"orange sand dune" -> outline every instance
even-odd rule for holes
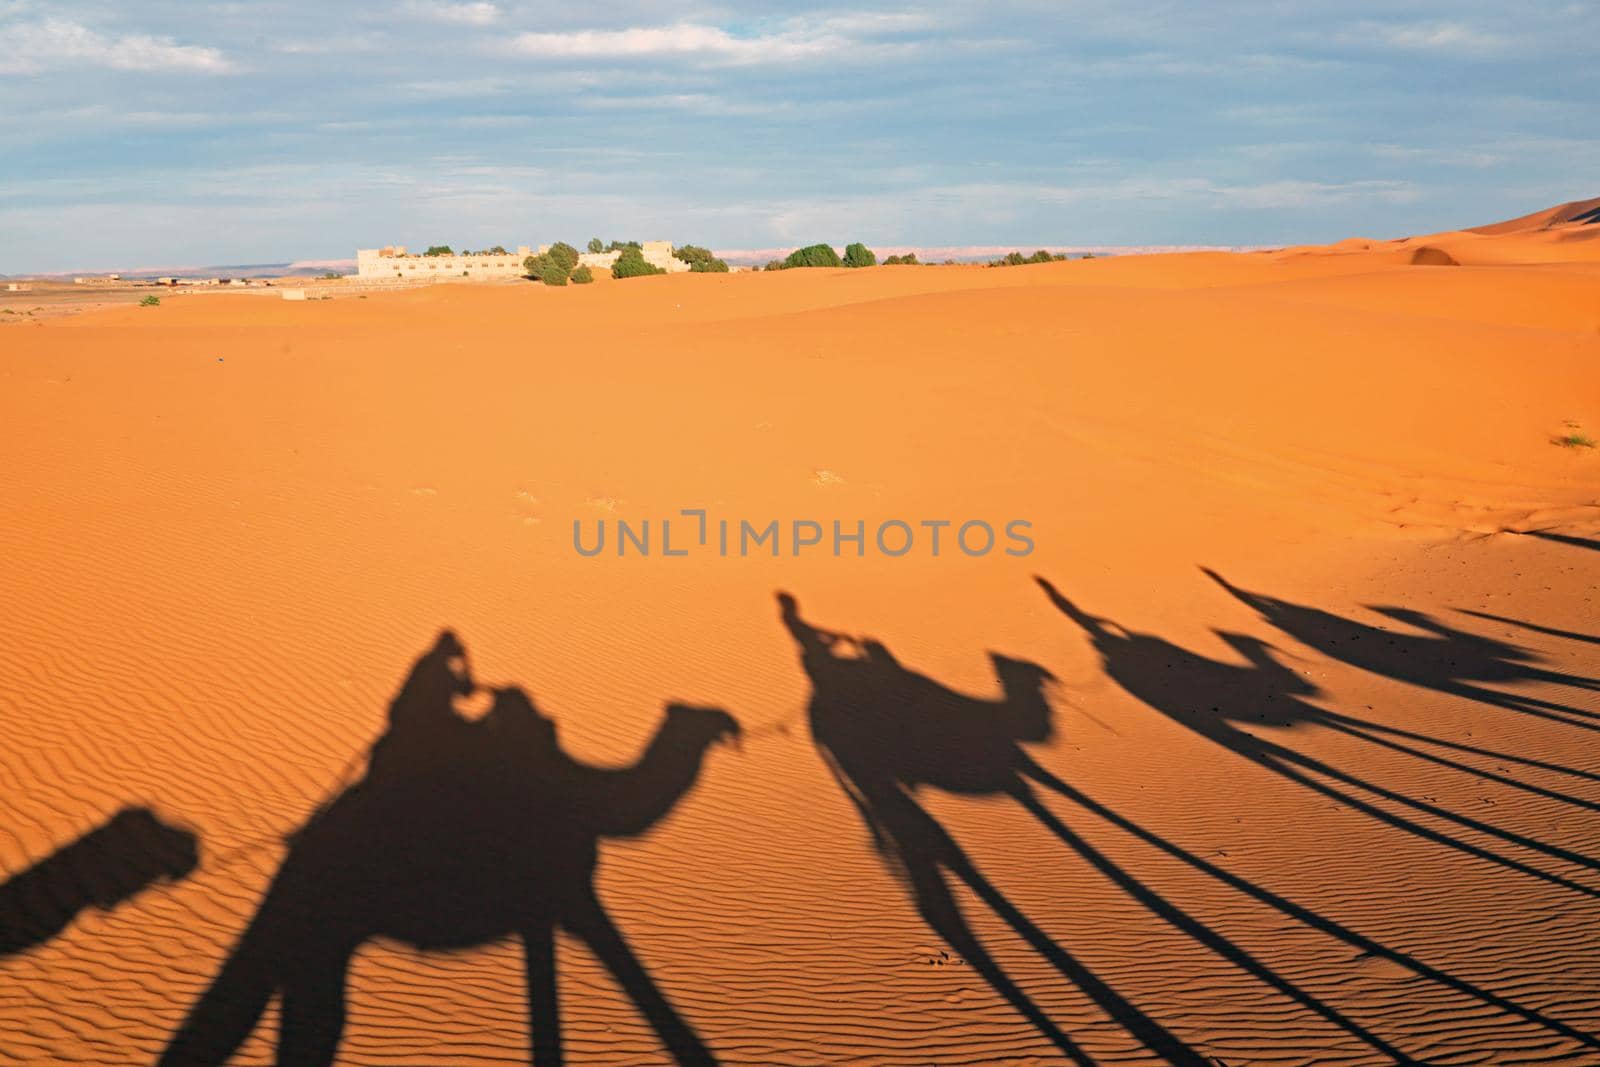
[[[154,1062],[237,947],[234,970],[291,989],[290,1039],[310,1042],[338,1000],[344,937],[415,883],[428,890],[413,927],[491,918],[484,899],[539,894],[572,871],[525,855],[601,810],[598,770],[495,778],[532,740],[474,748],[447,738],[365,760],[407,671],[445,625],[462,636],[481,682],[525,686],[578,764],[623,767],[638,757],[673,701],[724,708],[744,727],[743,747],[711,746],[686,791],[649,810],[649,832],[601,839],[596,899],[648,980],[575,919],[557,939],[559,1000],[535,982],[537,1032],[574,1064],[672,1063],[654,1022],[683,1061],[734,1064],[1595,1064],[1600,1026],[1600,450],[1557,440],[1600,437],[1600,247],[1550,218],[1510,228],[1249,255],[1179,255],[1038,265],[669,276],[574,288],[456,286],[308,303],[208,295],[0,329],[0,715],[1,861],[13,906],[58,916],[0,943],[0,1064]],[[527,1063],[530,1003],[517,941],[434,949],[379,935],[349,960],[341,1064]],[[199,867],[131,861],[113,815],[140,807],[200,846]],[[923,520],[1030,522],[1031,555],[963,554],[951,525],[934,557]],[[680,509],[787,530],[781,554],[719,555]],[[223,1018],[254,1019],[233,979],[184,1031],[228,1048]],[[275,1000],[232,1062],[271,1063],[279,1026]],[[898,518],[919,538],[913,552],[887,557],[870,532]],[[651,554],[616,555],[617,520],[652,524]],[[833,521],[866,529],[865,556],[830,551]],[[816,521],[825,545],[792,551],[792,520]],[[592,559],[572,545],[604,520],[612,540]],[[1461,267],[1411,266],[1419,245],[1443,248]],[[366,773],[366,782],[294,841],[315,810]],[[500,738],[501,708],[460,737]],[[690,552],[663,556],[662,519]]]

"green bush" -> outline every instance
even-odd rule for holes
[[[846,245],[845,255],[843,259],[843,265],[850,268],[867,267],[877,265],[876,254],[859,241]]]
[[[546,254],[554,261],[560,265],[564,273],[569,274],[577,266],[579,255],[577,249],[567,243],[558,241],[549,248]]]
[[[605,247],[604,251],[623,251],[630,248],[642,251],[642,244],[637,241],[619,241],[613,240]]]
[[[883,261],[884,265],[920,265],[915,252],[902,255],[892,255],[888,257]]]
[[[160,297],[153,295],[147,295],[140,300],[140,306],[154,307],[160,305],[161,301]]]
[[[768,262],[763,269],[767,271],[776,271],[785,269],[786,265],[784,261],[773,259]]]
[[[570,280],[575,284],[589,284],[593,282],[594,278],[590,268],[586,265],[580,265],[571,273]]]
[[[806,267],[840,267],[842,263],[836,251],[829,244],[817,244],[794,250],[783,262],[784,269]]]
[[[1042,249],[1029,256],[1025,256],[1019,252],[1015,251],[1009,253],[1004,257],[990,262],[989,266],[1003,266],[1026,265],[1066,260],[1067,256],[1063,254],[1054,254]]]
[[[424,253],[425,256],[446,256],[454,254],[450,246],[446,245],[439,245],[435,246],[430,246]]]
[[[507,250],[502,246],[496,245],[489,248],[487,254],[498,255],[503,255],[507,254]]]
[[[597,237],[593,237],[588,242],[586,247],[588,252],[597,254],[601,253],[606,249],[601,239]]]
[[[654,266],[644,259],[640,247],[624,247],[612,268],[613,277],[619,279],[667,273],[665,269]]]
[[[729,268],[725,261],[714,256],[710,250],[699,246],[688,245],[673,250],[674,257],[690,265],[691,272],[712,273],[727,273]]]
[[[569,271],[557,260],[553,257],[548,257],[540,269],[539,280],[547,286],[565,286],[568,281]]]

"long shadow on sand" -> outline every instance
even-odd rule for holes
[[[366,777],[327,803],[291,840],[287,856],[248,929],[159,1062],[170,1067],[221,1064],[248,1038],[274,994],[282,994],[278,1063],[319,1066],[334,1061],[345,1021],[345,977],[351,955],[367,940],[384,937],[426,950],[464,948],[517,935],[525,950],[533,1058],[536,1067],[563,1063],[554,932],[558,926],[581,938],[608,967],[679,1064],[714,1065],[716,1058],[653,981],[601,904],[594,887],[599,838],[642,834],[668,813],[694,784],[707,749],[740,730],[722,710],[673,706],[639,761],[629,768],[601,769],[574,761],[559,748],[556,727],[519,688],[496,689],[490,713],[474,723],[458,714],[453,699],[475,689],[462,647],[448,631],[417,662],[390,709],[389,728],[372,750]]]
[[[814,741],[871,833],[874,844],[901,876],[925,922],[1072,1063],[1094,1062],[1000,966],[974,932],[957,903],[951,879],[960,883],[1125,1030],[1168,1064],[1212,1066],[1214,1061],[1098,976],[1024,915],[984,874],[954,838],[918,801],[919,790],[933,788],[961,795],[1006,795],[1015,800],[1076,855],[1156,917],[1332,1027],[1398,1064],[1420,1063],[1374,1029],[1272,969],[1215,927],[1186,911],[1075,832],[1040,800],[1039,786],[1232,890],[1367,956],[1393,962],[1428,981],[1585,1047],[1600,1050],[1599,1039],[1415,959],[1202,858],[1110,808],[1041,766],[1021,746],[1050,738],[1050,710],[1041,689],[1050,675],[1037,665],[992,655],[1003,696],[996,701],[965,696],[901,665],[881,642],[818,627],[802,618],[794,597],[779,593],[781,618],[797,644],[813,689],[808,711]],[[1138,667],[1160,676],[1171,646]]]
[[[110,820],[0,885],[0,958],[46,942],[61,933],[86,908],[112,909],[153,884],[185,878],[198,865],[199,841],[191,831],[165,823],[150,809],[132,807],[121,810]]]
[[[1172,903],[1068,827],[1042,803],[1032,786],[1041,785],[1197,864],[1201,862],[1103,808],[1038,765],[1020,745],[1047,740],[1051,733],[1050,710],[1041,688],[1050,675],[1035,664],[991,655],[1004,694],[998,702],[963,695],[901,665],[881,642],[818,628],[802,619],[793,596],[779,594],[781,618],[800,648],[802,664],[814,686],[808,714],[814,739],[845,793],[853,800],[876,845],[902,876],[924,921],[1069,1060],[1082,1065],[1094,1062],[1078,1044],[1058,1027],[997,963],[963,916],[948,878],[953,876],[1128,1033],[1169,1064],[1210,1066],[1214,1062],[1103,980],[1024,915],[992,882],[916,797],[925,786],[963,795],[1007,795],[1018,802],[1083,860],[1160,919],[1331,1024],[1400,1062],[1411,1062],[1378,1035],[1275,972],[1217,930]]]
[[[1317,686],[1273,658],[1272,649],[1258,638],[1221,631],[1218,635],[1246,661],[1242,665],[1211,659],[1153,635],[1133,631],[1083,610],[1042,578],[1038,581],[1053,603],[1089,636],[1110,677],[1145,704],[1201,736],[1339,804],[1428,841],[1587,896],[1600,896],[1599,890],[1468,839],[1468,832],[1495,839],[1500,844],[1589,870],[1600,870],[1600,861],[1411,796],[1257,733],[1256,729],[1316,724],[1387,748],[1580,807],[1595,809],[1595,803],[1466,765],[1396,741],[1391,734],[1439,745],[1442,741],[1420,733],[1395,730],[1317,707],[1306,699],[1320,694]],[[1450,833],[1416,820],[1423,815],[1452,825]],[[1478,748],[1477,753],[1512,760],[1512,755]],[[1558,765],[1530,762],[1547,769],[1582,775]],[[1412,816],[1378,805],[1379,800],[1410,811]],[[1292,623],[1281,610],[1270,617]],[[1317,610],[1314,614],[1347,623]]]
[[[1600,550],[1600,540],[1587,538],[1544,531],[1531,531],[1526,535],[1544,540],[1590,550]]]
[[[1056,608],[1081,627],[1101,655],[1105,673],[1141,702],[1201,735],[1294,782],[1390,826],[1487,861],[1592,897],[1600,894],[1589,887],[1435,831],[1328,784],[1332,781],[1531,849],[1593,869],[1594,861],[1410,798],[1250,732],[1257,727],[1311,723],[1430,760],[1432,755],[1377,735],[1383,726],[1307,704],[1304,698],[1318,694],[1318,688],[1272,658],[1270,646],[1244,635],[1218,632],[1247,662],[1242,666],[1209,659],[1153,635],[1135,632],[1084,611],[1042,577],[1037,581]],[[1033,775],[1091,812],[1201,872],[1296,921],[1339,940],[1364,954],[1389,960],[1433,982],[1598,1052],[1600,1038],[1432,967],[1244,879],[1165,840],[1038,767]],[[1503,752],[1458,745],[1416,732],[1392,730],[1406,738],[1590,779],[1597,776],[1555,764],[1518,758]],[[1338,617],[1238,591],[1213,574],[1218,582],[1259,608],[1274,606],[1273,621],[1292,617],[1283,609],[1295,608],[1316,619]],[[1434,759],[1447,765],[1591,809],[1590,802],[1485,773],[1468,765]],[[1481,647],[1482,638],[1467,634],[1469,647]],[[1547,680],[1565,680],[1570,676],[1551,674]]]
[[[1489,688],[1488,684],[1534,683],[1594,691],[1600,690],[1600,680],[1543,669],[1535,653],[1514,644],[1457,629],[1421,612],[1400,607],[1374,606],[1370,609],[1419,633],[1408,633],[1369,625],[1316,608],[1241,589],[1211,570],[1204,572],[1237,599],[1256,610],[1262,619],[1304,644],[1331,658],[1373,673],[1443,693],[1589,730],[1600,730],[1600,714],[1528,695]]]

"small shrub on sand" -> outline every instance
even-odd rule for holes
[[[990,267],[1025,265],[1065,260],[1067,257],[1063,254],[1053,254],[1041,248],[1030,256],[1025,256],[1019,252],[1012,252],[1001,258],[990,262]]]
[[[644,259],[640,248],[628,247],[623,249],[612,268],[613,278],[620,279],[667,273],[665,269],[654,266]]]
[[[676,258],[690,265],[690,272],[707,273],[728,273],[728,266],[725,261],[714,256],[710,250],[699,246],[688,245],[674,249],[672,254]]]
[[[542,283],[548,286],[565,286],[568,281],[569,273],[567,268],[553,256],[549,256],[541,267],[539,279]]]
[[[576,248],[567,243],[558,241],[551,246],[546,254],[553,260],[559,264],[564,272],[568,275],[577,266],[579,254]]]
[[[919,265],[919,261],[915,253],[911,252],[903,255],[890,255],[883,261],[884,265]]]
[[[810,267],[839,267],[843,262],[830,244],[817,244],[794,250],[784,261],[782,266],[786,269]]]
[[[159,306],[161,302],[160,297],[153,295],[147,295],[140,300],[140,306],[150,307]]]
[[[851,268],[875,266],[878,262],[875,253],[860,242],[855,242],[847,245],[843,259],[843,266]]]
[[[570,277],[571,282],[575,284],[589,284],[593,282],[594,278],[591,269],[586,265],[580,265],[572,273]]]
[[[1596,448],[1598,443],[1595,439],[1580,432],[1572,431],[1556,437],[1553,443],[1567,448]]]

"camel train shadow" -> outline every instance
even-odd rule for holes
[[[1320,726],[1408,756],[1580,808],[1600,810],[1596,802],[1442,756],[1421,745],[1526,765],[1579,778],[1593,777],[1576,769],[1479,746],[1471,746],[1321,708],[1308,701],[1322,692],[1316,685],[1277,659],[1267,643],[1245,634],[1218,632],[1245,662],[1240,664],[1216,660],[1085,611],[1041,578],[1039,583],[1053,604],[1088,636],[1110,678],[1144,704],[1205,739],[1331,801],[1430,842],[1585,896],[1600,896],[1600,891],[1534,864],[1533,858],[1599,871],[1600,861],[1407,793],[1314,756],[1256,730],[1262,727]],[[1408,681],[1433,680],[1433,688],[1463,696],[1467,692],[1425,668],[1427,663],[1454,663],[1453,671],[1489,673],[1493,662],[1530,679],[1549,674],[1516,664],[1495,642],[1479,637],[1408,637],[1377,629],[1362,642],[1358,624],[1334,615],[1233,589],[1212,573],[1212,577],[1288,633],[1335,657]],[[1421,614],[1391,608],[1391,615],[1446,630]],[[1445,641],[1461,647],[1460,654],[1433,647]],[[1449,825],[1445,830],[1418,819],[1423,816]],[[1493,839],[1495,846],[1476,843],[1471,835]]]
[[[1219,930],[1176,904],[1068,826],[1041,800],[1041,788],[1255,902],[1368,956],[1388,960],[1478,1003],[1592,1049],[1600,1049],[1594,1037],[1436,968],[1254,883],[1162,837],[1043,767],[1022,746],[1049,740],[1053,726],[1043,687],[1052,677],[1040,666],[990,654],[1003,693],[998,700],[971,698],[904,666],[877,640],[824,629],[804,620],[792,595],[779,593],[780,617],[795,641],[813,690],[808,711],[814,742],[869,831],[873,844],[900,877],[924,921],[1064,1057],[1077,1064],[1094,1062],[1001,967],[974,932],[957,903],[951,879],[960,883],[1126,1032],[1167,1064],[1209,1067],[1216,1061],[1101,978],[1028,918],[987,878],[956,840],[921,804],[918,793],[929,788],[961,795],[1004,795],[1016,801],[1079,858],[1162,922],[1314,1016],[1325,1026],[1399,1064],[1419,1063],[1376,1030],[1277,971]],[[1251,709],[1236,717],[1286,722],[1314,706],[1298,704],[1304,690],[1276,675],[1267,689],[1229,679],[1225,693],[1217,691],[1218,678],[1188,672],[1177,681],[1168,666],[1180,649],[1083,614],[1043,579],[1039,582],[1060,609],[1090,630],[1113,678],[1133,687],[1134,695],[1190,716],[1202,704],[1217,716],[1223,703]],[[1215,738],[1258,760],[1278,755],[1235,741],[1236,726],[1227,723]],[[1256,670],[1263,662],[1264,650],[1241,641],[1239,648]],[[1164,688],[1151,693],[1146,678]],[[1301,768],[1284,760],[1291,775]]]
[[[192,873],[199,861],[199,841],[191,831],[166,823],[148,808],[127,807],[100,826],[0,885],[0,958],[21,952],[57,937],[82,912],[91,907],[108,911],[153,885],[180,880]]]
[[[673,705],[640,759],[628,768],[597,768],[574,760],[560,749],[556,727],[519,688],[496,689],[489,713],[473,722],[456,711],[455,699],[476,691],[464,648],[448,630],[416,663],[390,708],[387,732],[372,747],[365,776],[324,805],[290,840],[289,851],[256,914],[210,988],[200,998],[158,1062],[169,1067],[223,1064],[251,1033],[274,995],[281,996],[277,1063],[299,1067],[332,1063],[345,1022],[345,974],[354,951],[372,938],[387,938],[425,950],[460,949],[514,936],[524,945],[533,1064],[554,1067],[563,1062],[554,934],[559,927],[581,939],[608,968],[679,1064],[714,1065],[716,1057],[661,991],[600,903],[595,885],[599,839],[640,835],[662,819],[693,786],[709,748],[740,733],[738,724],[722,710]]]

